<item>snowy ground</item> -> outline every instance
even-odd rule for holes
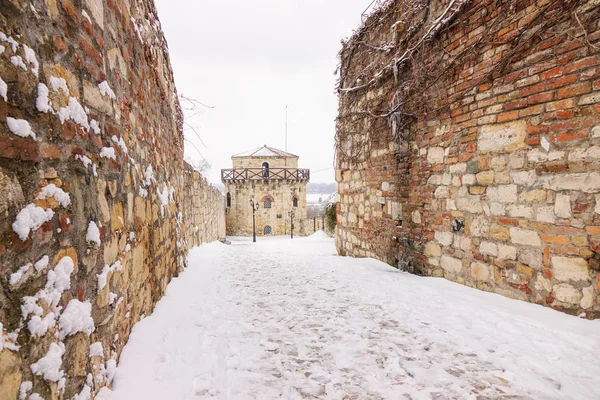
[[[600,321],[587,321],[537,306],[470,289],[441,279],[423,278],[399,272],[375,260],[342,258],[336,255],[332,240],[320,238],[297,239],[259,238],[259,243],[253,244],[247,239],[235,239],[232,245],[212,244],[193,250],[189,257],[190,268],[170,284],[167,294],[158,304],[154,313],[136,325],[121,358],[115,381],[114,399],[302,399],[306,398],[333,399],[497,399],[600,399]]]

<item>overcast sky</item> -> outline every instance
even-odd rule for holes
[[[231,168],[231,155],[265,145],[285,150],[285,106],[288,105],[288,151],[299,156],[300,167],[312,169],[312,182],[334,182],[333,148],[337,110],[337,98],[334,92],[335,80],[334,72],[341,39],[350,35],[360,24],[362,12],[373,0],[156,0],[160,20],[168,42],[178,93],[215,107],[189,121],[196,128],[206,147],[204,147],[191,131],[186,132],[186,138],[192,141],[212,166],[207,175],[211,182],[220,182],[220,169]],[[186,142],[186,157],[196,160],[202,158],[193,146]]]

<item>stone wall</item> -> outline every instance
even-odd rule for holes
[[[223,198],[183,164],[182,119],[165,42],[152,0],[36,0],[29,2],[2,0],[0,8],[0,399],[16,399],[37,393],[45,399],[86,398],[111,385],[116,362],[134,324],[152,311],[171,278],[184,267],[188,247],[222,235]]]
[[[184,215],[186,247],[190,248],[205,243],[226,238],[225,212],[225,200],[223,195],[216,189],[197,171],[193,170],[189,164],[185,163],[184,180]]]
[[[539,0],[503,1],[395,0],[374,12],[341,51],[340,112],[337,123],[336,177],[340,194],[336,243],[340,253],[360,257],[373,257],[414,273],[445,278],[472,287],[594,318],[600,316],[600,41],[600,3],[596,1],[567,1]]]

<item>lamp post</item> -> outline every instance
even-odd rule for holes
[[[259,204],[254,202],[253,198],[252,200],[251,198],[250,203],[252,209],[253,223],[253,242],[256,242],[256,234],[255,217],[255,213],[258,209],[259,208]]]
[[[291,228],[291,239],[293,239],[293,234],[294,228],[293,219],[295,215],[295,212],[293,211],[289,211],[288,214],[290,216]]]

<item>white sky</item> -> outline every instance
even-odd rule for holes
[[[341,38],[349,36],[360,24],[362,13],[372,0],[156,0],[160,20],[168,42],[178,93],[216,107],[189,121],[197,130],[206,146],[205,148],[191,131],[186,132],[186,138],[191,140],[212,165],[207,178],[212,182],[220,182],[220,169],[231,168],[231,155],[267,144],[285,151],[285,106],[288,105],[288,151],[300,156],[300,167],[312,169],[312,182],[334,182],[333,148],[337,110],[337,97],[334,92],[335,82],[334,72]],[[186,157],[197,160],[201,158],[194,147],[186,143]]]

